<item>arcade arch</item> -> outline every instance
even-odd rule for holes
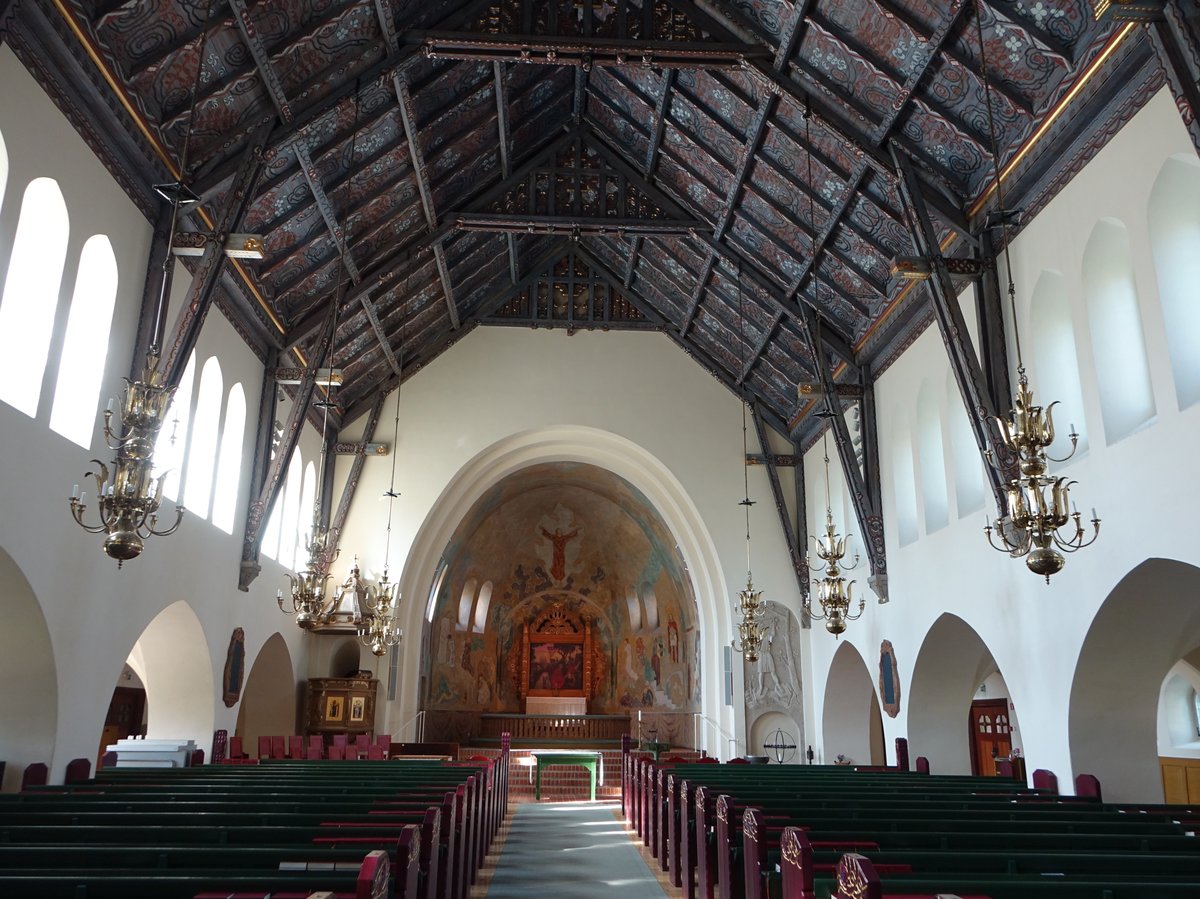
[[[908,728],[911,757],[928,757],[932,771],[938,774],[971,774],[973,758],[979,745],[992,745],[994,730],[977,736],[977,722],[972,720],[972,706],[976,698],[983,701],[1000,700],[1001,712],[1009,719],[1000,726],[1013,729],[1004,733],[1011,748],[1021,748],[1014,706],[999,666],[981,637],[966,621],[950,613],[943,613],[927,632],[914,666],[908,701]],[[990,774],[987,758],[979,758],[980,772]],[[991,715],[991,727],[996,728],[995,715]]]
[[[1106,801],[1160,802],[1163,798],[1159,761],[1158,728],[1159,701],[1168,673],[1200,647],[1200,607],[1194,599],[1200,591],[1200,568],[1172,559],[1148,559],[1133,569],[1116,584],[1094,617],[1082,647],[1072,683],[1069,711],[1069,737],[1073,772],[1094,774],[1101,780]]]
[[[857,764],[884,765],[886,760],[881,710],[868,666],[856,647],[846,639],[840,645],[834,655],[827,675],[822,717],[823,761],[830,765],[840,755]]]
[[[244,746],[255,747],[259,736],[296,733],[297,710],[296,705],[297,685],[290,653],[285,640],[279,632],[275,632],[263,644],[249,670],[241,697],[236,724],[236,734],[242,737]]]
[[[0,679],[10,687],[0,692],[0,720],[20,723],[20,727],[6,727],[0,730],[0,758],[6,760],[3,789],[12,790],[18,785],[25,765],[34,762],[51,762],[57,730],[58,698],[57,672],[49,631],[39,602],[30,584],[12,557],[0,548],[0,607],[5,610],[5,625],[0,630]]]
[[[211,741],[215,718],[215,683],[211,656],[202,625],[187,601],[179,600],[162,610],[146,627],[131,650],[128,662],[145,685],[147,707],[146,738],[193,739],[199,748],[207,748]]]

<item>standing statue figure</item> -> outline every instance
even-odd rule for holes
[[[565,580],[566,572],[565,549],[568,542],[578,536],[578,531],[574,530],[567,534],[563,534],[562,530],[557,527],[552,535],[543,527],[539,529],[543,536],[552,542],[553,548],[553,554],[550,574],[555,581]]]

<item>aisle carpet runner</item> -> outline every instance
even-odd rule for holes
[[[619,820],[619,802],[525,803],[517,805],[500,855],[486,892],[487,899],[528,899],[535,896],[569,897],[573,899],[591,899],[595,897],[630,899],[662,899],[667,896]]]

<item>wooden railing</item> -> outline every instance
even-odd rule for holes
[[[514,741],[543,740],[606,741],[619,741],[621,737],[630,733],[630,720],[627,716],[615,715],[588,715],[580,716],[558,715],[518,715],[485,713],[480,716],[480,736],[484,738],[499,738],[501,731],[509,731]]]

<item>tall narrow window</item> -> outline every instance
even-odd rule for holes
[[[84,448],[90,447],[97,418],[97,407],[106,358],[118,283],[118,271],[111,243],[106,235],[93,235],[83,246],[70,309],[64,345],[60,361],[50,421],[51,428]]]
[[[947,381],[947,398],[948,422],[953,462],[957,513],[959,518],[981,510],[984,504],[984,473],[981,459],[957,382],[950,372]]]
[[[260,545],[260,552],[269,558],[278,559],[281,536],[282,511],[284,504],[284,491],[282,490],[277,493],[270,515],[267,519]]]
[[[1130,434],[1155,415],[1155,406],[1144,342],[1128,234],[1124,224],[1114,219],[1102,219],[1094,228],[1083,255],[1083,282],[1093,346],[1106,440],[1110,445]]]
[[[178,501],[189,426],[196,361],[196,356],[193,350],[181,377],[180,382],[169,407],[155,446],[155,469],[157,474],[167,474],[164,484],[164,495],[172,501]]]
[[[948,492],[941,420],[937,397],[930,381],[926,379],[919,389],[917,402],[918,440],[921,491],[924,507],[926,533],[933,533],[948,524]]]
[[[294,569],[299,523],[303,466],[300,449],[296,447],[290,461],[282,499],[281,532],[277,560],[286,567]]]
[[[215,526],[232,535],[242,464],[241,454],[244,438],[246,408],[243,388],[239,382],[231,387],[227,400],[224,425],[222,433],[216,481],[213,500],[212,520]]]
[[[493,591],[493,582],[489,580],[483,583],[480,589],[478,599],[475,606],[473,631],[477,633],[485,633],[487,618]]]
[[[460,631],[466,631],[469,627],[471,619],[471,613],[474,602],[477,583],[476,578],[470,578],[465,583],[460,597],[456,629]]]
[[[8,371],[17,375],[0,379],[0,399],[31,417],[36,417],[58,300],[69,235],[69,216],[57,182],[49,178],[36,178],[25,190],[0,306],[0,354]]]
[[[1069,432],[1072,424],[1079,435],[1078,448],[1081,453],[1088,448],[1088,431],[1083,404],[1080,369],[1077,359],[1074,328],[1067,300],[1067,284],[1063,275],[1053,270],[1042,270],[1032,293],[1030,318],[1033,348],[1033,366],[1031,385],[1036,392],[1033,400],[1042,405],[1056,401],[1060,404],[1055,407],[1056,440],[1050,449],[1050,455],[1060,458],[1067,456],[1070,451]]]
[[[0,211],[2,211],[5,192],[9,168],[8,159],[6,148],[2,133],[0,133]]]
[[[298,570],[304,566],[307,560],[307,545],[313,535],[313,522],[316,491],[315,465],[310,461],[305,467],[305,472],[298,513],[295,556],[291,567]]]
[[[1186,409],[1200,400],[1200,356],[1195,349],[1200,346],[1200,305],[1197,301],[1196,288],[1200,281],[1200,161],[1194,155],[1173,157],[1165,162],[1151,193],[1149,204],[1149,229],[1179,409]]]
[[[214,355],[208,359],[202,369],[197,401],[195,419],[190,447],[186,465],[185,506],[197,516],[203,518],[208,517],[216,458],[220,413],[223,394],[223,381],[219,363]]]

